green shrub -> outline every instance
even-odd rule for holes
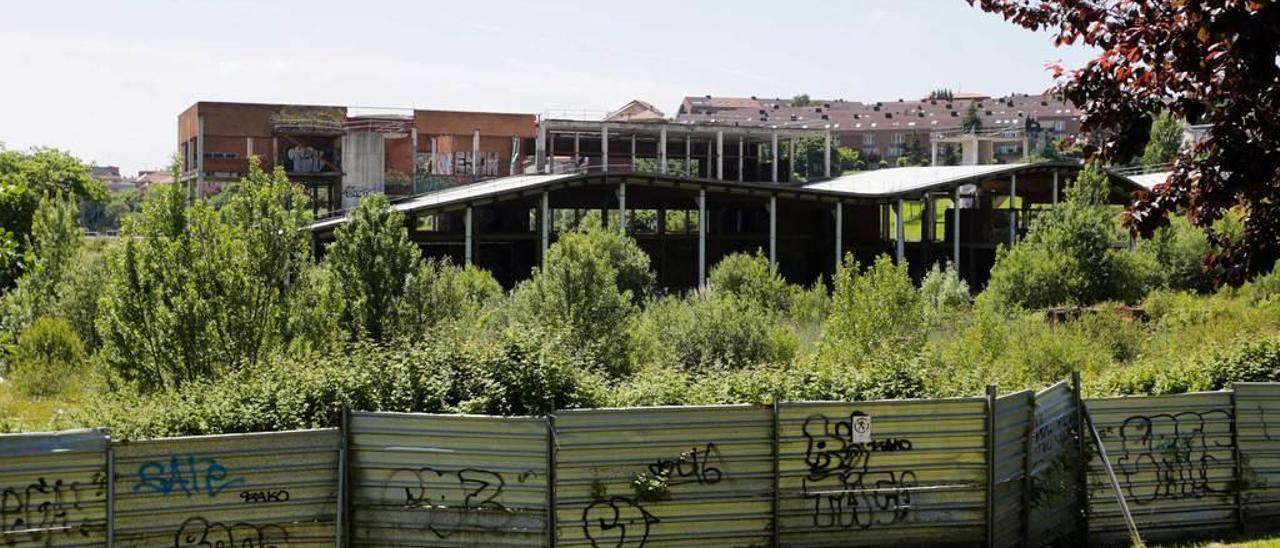
[[[62,393],[74,382],[85,358],[83,345],[70,324],[61,318],[41,317],[34,322],[19,337],[8,373],[11,381],[24,393],[31,396],[47,396]]]
[[[409,239],[404,215],[391,209],[385,196],[376,194],[363,197],[348,221],[335,230],[334,241],[327,251],[326,262],[337,283],[344,305],[340,320],[341,327],[353,338],[379,342],[394,337],[400,330],[398,308],[408,289],[410,276],[420,274],[421,252]]]
[[[1204,365],[1206,370],[1210,389],[1225,389],[1235,382],[1280,382],[1280,336],[1272,335],[1265,338],[1242,338],[1213,354]]]
[[[792,290],[773,264],[758,250],[755,254],[734,253],[725,257],[713,267],[709,275],[710,288],[716,293],[733,295],[758,305],[767,311],[778,313],[784,312],[790,307]]]
[[[830,313],[825,324],[819,352],[823,360],[847,363],[856,363],[874,352],[917,352],[924,340],[925,332],[923,309],[920,294],[911,283],[905,263],[896,265],[887,255],[882,255],[863,273],[852,255],[847,255],[837,275]]]
[[[920,288],[921,299],[923,303],[926,324],[934,327],[968,310],[972,301],[967,282],[960,278],[952,263],[948,262],[945,270],[935,263],[921,281]]]
[[[1206,293],[1213,292],[1216,277],[1221,273],[1221,269],[1205,269],[1205,259],[1213,249],[1204,231],[1194,226],[1184,217],[1171,218],[1171,225],[1158,229],[1151,238],[1138,241],[1137,253],[1152,265],[1153,285],[1165,289]]]
[[[709,296],[695,294],[687,299],[669,297],[651,302],[636,323],[637,349],[644,345],[651,349],[647,354],[655,363],[677,365],[689,370],[723,369],[741,369],[764,363],[784,363],[790,361],[795,351],[794,337],[776,320],[776,316],[752,301],[732,294]]]

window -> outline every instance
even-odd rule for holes
[[[893,144],[898,145],[905,144],[906,140],[906,134],[902,133],[895,133],[893,136]]]
[[[869,133],[862,134],[862,141],[863,145],[875,145],[875,138],[873,134]]]

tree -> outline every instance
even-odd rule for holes
[[[1057,46],[1082,43],[1099,51],[1096,56],[1057,84],[1057,91],[1084,112],[1082,129],[1092,137],[1085,154],[1120,163],[1137,154],[1148,140],[1152,119],[1164,111],[1189,123],[1209,126],[1203,137],[1178,155],[1169,178],[1129,209],[1125,221],[1131,230],[1146,237],[1168,223],[1169,215],[1180,211],[1207,234],[1217,249],[1209,264],[1222,267],[1224,280],[1237,286],[1252,276],[1269,271],[1280,257],[1280,147],[1280,68],[1274,60],[1280,48],[1280,3],[1255,0],[1108,2],[1097,0],[967,0],[1030,30],[1051,29]],[[1239,239],[1227,238],[1212,227],[1230,209],[1239,207],[1244,211],[1244,231]],[[1050,68],[1059,79],[1068,73],[1056,64]]]
[[[907,160],[909,166],[917,166],[926,165],[927,162],[921,138],[918,131],[913,131],[909,134],[905,150]]]
[[[354,338],[382,341],[395,334],[398,302],[405,296],[410,276],[417,272],[422,259],[417,246],[410,241],[404,215],[391,209],[386,197],[380,194],[372,194],[362,198],[347,222],[336,229],[334,242],[329,248],[326,260],[345,303],[339,324]]]
[[[1180,121],[1167,113],[1162,113],[1152,125],[1151,132],[1142,157],[1142,165],[1149,168],[1171,162],[1180,152],[1183,138],[1184,124]]]
[[[808,94],[800,94],[793,97],[791,101],[790,106],[797,107],[804,107],[811,106],[813,103]]]
[[[961,121],[961,126],[964,131],[970,133],[974,133],[981,129],[983,124],[977,108],[976,103],[971,102],[966,112]]]
[[[47,148],[36,148],[26,152],[7,150],[0,146],[0,228],[12,235],[20,247],[28,240],[33,217],[41,199],[59,194],[69,196],[78,201],[102,202],[106,196],[105,185],[91,177],[89,167],[66,152]],[[0,272],[0,289],[9,288],[19,271]]]

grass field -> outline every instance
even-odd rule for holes
[[[10,382],[0,382],[0,432],[9,431],[39,431],[55,429],[59,418],[82,404],[82,391],[73,389],[52,397],[35,398],[20,393]]]

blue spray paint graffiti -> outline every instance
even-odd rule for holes
[[[133,488],[133,492],[152,492],[168,495],[180,492],[187,496],[206,495],[212,498],[228,489],[245,485],[246,481],[243,477],[231,478],[228,469],[210,457],[199,457],[195,455],[175,456],[166,463],[162,461],[150,461],[142,463],[137,470],[137,483]]]

